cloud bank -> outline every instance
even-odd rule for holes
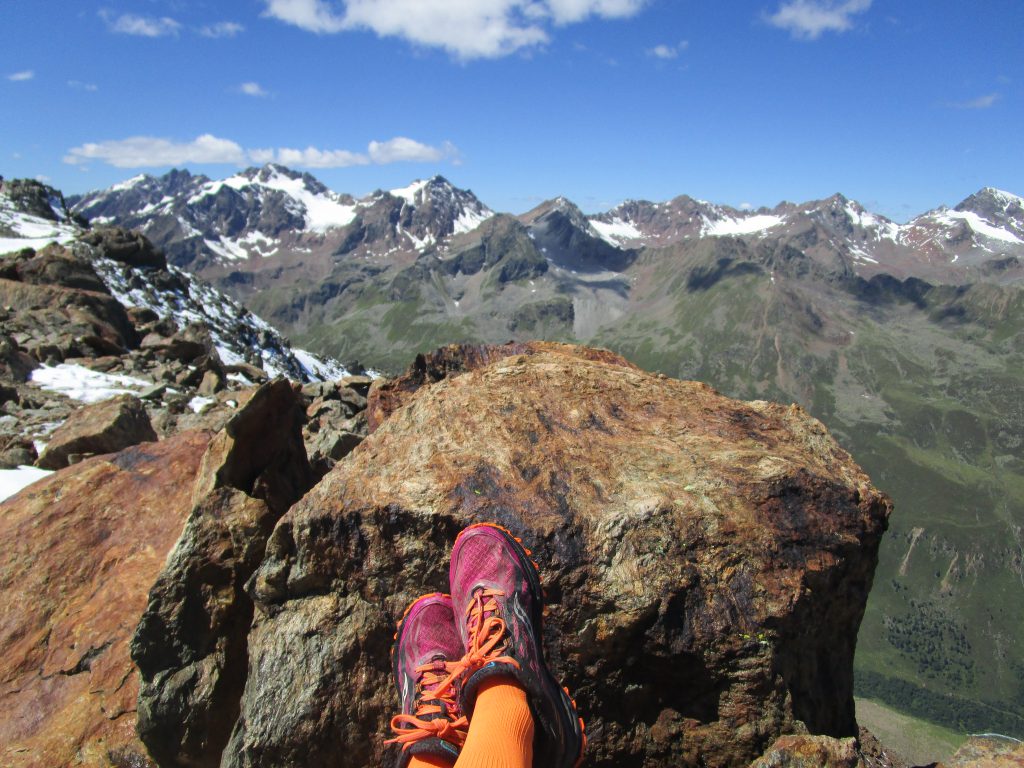
[[[609,19],[629,17],[639,12],[649,0],[334,0],[264,0],[266,8],[264,15],[318,34],[330,34],[356,30],[369,30],[382,37],[396,37],[418,45],[443,49],[460,59],[495,58],[546,43],[549,39],[548,28],[579,22],[591,17]]]
[[[187,142],[177,142],[166,138],[143,136],[85,144],[71,148],[62,160],[67,164],[79,165],[92,161],[99,161],[118,168],[142,168],[206,164],[261,165],[272,161],[291,166],[314,168],[337,168],[372,164],[381,165],[399,162],[458,162],[458,149],[447,141],[442,147],[434,147],[406,137],[396,137],[387,141],[371,141],[363,153],[340,149],[327,150],[311,147],[305,149],[285,148],[267,148],[245,149],[235,141],[205,134]]]

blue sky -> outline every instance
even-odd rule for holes
[[[271,159],[310,172],[338,191],[359,195],[440,173],[500,211],[523,212],[543,199],[564,194],[589,212],[604,210],[627,198],[663,200],[682,194],[736,206],[816,199],[839,191],[898,221],[942,204],[954,204],[984,185],[1024,194],[1024,43],[1024,4],[1019,0],[948,1],[880,0],[144,0],[8,0],[0,6],[0,175],[41,178],[69,193],[101,188],[141,172],[161,173],[176,165],[217,178]]]

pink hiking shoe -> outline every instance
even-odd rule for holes
[[[450,567],[450,585],[459,635],[467,652],[453,667],[453,676],[459,680],[459,701],[466,716],[471,717],[480,683],[495,676],[511,677],[526,690],[535,726],[534,764],[548,768],[571,768],[581,762],[586,742],[583,723],[567,690],[558,685],[547,666],[543,655],[542,636],[543,595],[536,565],[530,558],[530,554],[511,533],[492,523],[471,525],[459,534],[453,548]]]
[[[452,599],[447,595],[432,593],[421,597],[412,603],[399,623],[392,654],[394,676],[401,703],[401,713],[392,718],[391,727],[397,736],[385,742],[401,744],[402,748],[397,764],[398,768],[405,768],[413,755],[434,755],[455,762],[467,735],[468,721],[462,714],[451,685],[440,685],[450,679],[455,663],[463,654],[463,646],[455,626]]]

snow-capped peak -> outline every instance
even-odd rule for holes
[[[414,180],[411,184],[404,187],[391,190],[389,192],[393,197],[404,199],[410,205],[415,206],[423,201],[421,200],[423,192],[431,182],[428,180]]]
[[[992,187],[986,187],[981,191],[987,194],[1006,205],[1019,205],[1024,206],[1024,198],[1013,194],[1009,192]]]
[[[441,219],[452,221],[451,234],[455,235],[473,230],[494,215],[493,211],[477,199],[471,191],[458,189],[442,176],[437,175],[427,180],[417,180],[405,187],[390,190],[389,195],[402,200],[410,209],[423,209],[429,206],[433,211],[441,213]],[[435,236],[445,236],[447,232],[443,223],[439,231],[431,232],[423,231],[421,241],[411,233],[407,232],[419,251],[428,244],[434,241]]]
[[[325,187],[310,175],[297,173],[277,164],[268,164],[260,168],[250,168],[226,179],[207,182],[188,199],[188,205],[195,205],[207,197],[219,193],[222,188],[227,187],[242,193],[247,191],[256,196],[262,196],[270,192],[282,193],[292,202],[295,213],[303,217],[305,231],[319,233],[349,224],[356,217],[356,206]]]
[[[147,174],[140,174],[126,180],[111,186],[108,190],[110,192],[121,192],[131,189],[141,183],[154,178]]]

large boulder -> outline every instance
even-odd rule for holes
[[[113,453],[139,443],[156,441],[158,437],[141,400],[129,394],[124,394],[87,406],[73,412],[64,424],[55,430],[37,464],[43,469],[58,469],[68,466],[71,456]]]
[[[17,768],[45,766],[132,766],[138,768],[153,765],[134,731],[138,678],[129,656],[129,641],[146,604],[146,595],[182,529],[191,507],[192,481],[211,434],[191,431],[159,443],[144,443],[112,456],[89,459],[38,482],[0,505],[0,701],[0,764]]]
[[[132,659],[138,664],[142,681],[138,704],[138,729],[140,737],[161,766],[216,766],[236,720],[246,673],[246,644],[254,605],[243,587],[261,561],[268,536],[279,518],[314,482],[300,433],[304,414],[299,396],[287,380],[279,379],[260,387],[212,440],[198,470],[192,488],[193,509],[179,541],[152,588],[149,601],[132,642]]]
[[[522,354],[476,354],[483,367],[451,361],[460,374],[436,380],[426,365],[417,391],[397,391],[377,412],[390,411],[373,434],[279,520],[249,587],[256,608],[247,640],[248,670],[234,730],[225,751],[194,762],[237,766],[382,764],[387,720],[397,707],[388,661],[395,623],[410,600],[428,591],[447,590],[448,551],[459,530],[473,521],[498,521],[533,546],[547,589],[546,653],[555,674],[573,690],[590,734],[589,766],[747,766],[783,734],[807,730],[839,738],[857,735],[852,696],[852,653],[891,505],[819,423],[797,406],[729,400],[703,385],[646,374],[608,354],[538,343]]]
[[[119,354],[137,345],[135,329],[123,306],[113,297],[106,293],[55,285],[37,284],[0,278],[0,306],[9,307],[15,313],[10,327],[23,327],[29,337],[58,336],[63,346],[70,348],[77,341],[89,345],[101,345],[103,354]]]
[[[98,227],[80,236],[81,241],[93,247],[100,255],[133,267],[144,267],[160,269],[168,269],[165,255],[158,249],[141,233],[119,227]]]

